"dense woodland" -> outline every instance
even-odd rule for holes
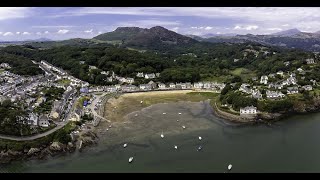
[[[118,75],[126,77],[135,77],[137,72],[152,73],[161,73],[161,77],[157,80],[164,82],[193,82],[201,80],[208,80],[223,76],[228,77],[230,81],[235,75],[229,72],[237,68],[244,68],[251,72],[258,77],[264,74],[274,73],[280,70],[285,72],[295,70],[303,65],[306,58],[314,58],[313,53],[299,50],[294,50],[282,49],[274,47],[263,47],[258,44],[222,44],[200,43],[195,43],[189,46],[167,46],[155,48],[151,47],[145,52],[141,52],[137,50],[123,46],[102,45],[90,46],[62,46],[45,49],[40,49],[29,46],[9,46],[1,49],[0,53],[2,57],[0,62],[7,62],[13,66],[13,71],[19,74],[33,75],[41,72],[41,70],[29,60],[41,61],[39,60],[45,60],[68,71],[73,75],[92,84],[105,85],[111,84],[106,81],[106,75],[99,74],[102,71],[113,71]],[[311,71],[310,77],[320,80],[318,76]],[[89,64],[99,68],[95,70],[89,70]],[[291,62],[290,66],[283,65],[285,61]],[[256,58],[255,53],[248,51],[253,51],[260,52]],[[264,51],[271,52],[265,56]],[[234,59],[240,60],[234,63]],[[85,64],[79,62],[84,60]]]

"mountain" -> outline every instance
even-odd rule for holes
[[[116,43],[129,46],[147,47],[151,46],[162,45],[185,45],[192,44],[198,42],[197,40],[191,38],[177,33],[169,30],[160,26],[156,26],[149,29],[145,28],[133,27],[119,27],[115,30],[111,32],[105,33],[97,36],[92,39],[94,39],[111,43]]]
[[[199,36],[190,34],[186,34],[185,36],[189,37],[198,41],[203,41],[204,38],[203,38]]]
[[[69,46],[89,46],[98,44],[103,42],[96,40],[92,39],[74,38],[72,39],[65,40],[59,41],[30,41],[25,43],[25,44],[30,45],[34,47],[41,48],[50,48],[55,47],[68,45]]]
[[[291,36],[301,33],[301,31],[295,28],[294,29],[290,29],[288,30],[282,31],[275,33],[274,33],[270,35],[281,36]]]
[[[36,39],[27,39],[23,41],[25,42],[40,42],[53,41],[53,40],[46,38],[40,38]]]
[[[205,38],[218,37],[216,36],[222,37],[226,37],[235,36],[238,34],[233,33],[219,34],[208,33],[208,34],[203,35],[200,37]]]

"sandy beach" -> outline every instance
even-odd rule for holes
[[[196,93],[198,91],[186,90],[177,90],[175,91],[154,91],[148,92],[128,93],[124,94],[117,98],[111,98],[106,102],[105,106],[104,117],[105,117],[113,122],[124,122],[124,116],[135,111],[138,111],[146,107],[156,104],[160,103],[177,102],[181,101],[198,102],[203,101],[209,98]],[[194,92],[193,95],[189,93]]]

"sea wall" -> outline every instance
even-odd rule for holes
[[[233,122],[244,123],[254,122],[256,118],[255,117],[251,117],[247,116],[248,117],[242,116],[241,116],[229,113],[219,109],[215,101],[212,106],[214,111],[213,111],[215,115],[219,117]]]

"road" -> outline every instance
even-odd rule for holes
[[[94,109],[95,106],[100,99],[102,97],[106,95],[107,94],[109,93],[103,93],[103,94],[98,96],[96,95],[93,96],[96,97],[92,102],[89,107],[94,116],[98,117],[108,122],[112,122],[103,117],[98,114]]]

